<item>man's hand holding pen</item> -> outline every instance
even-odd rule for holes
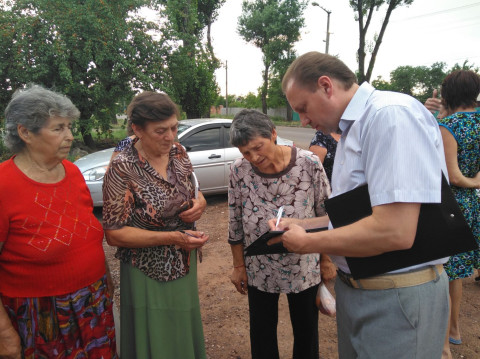
[[[304,228],[297,224],[300,220],[292,218],[283,218],[277,223],[277,219],[272,219],[268,221],[269,226],[270,230],[275,231],[282,230],[286,232],[281,235],[277,236],[269,240],[266,244],[271,245],[277,243],[282,242],[283,246],[291,252],[300,253],[312,253],[305,248],[305,247],[309,242],[307,238],[307,234]]]

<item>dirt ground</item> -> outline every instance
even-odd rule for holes
[[[232,268],[230,247],[227,242],[228,216],[227,201],[227,195],[207,196],[208,207],[198,224],[198,229],[209,233],[210,239],[203,249],[203,261],[198,267],[198,278],[200,299],[207,354],[209,359],[243,359],[250,358],[248,311],[247,297],[239,294],[231,283],[229,278]],[[480,359],[480,284],[470,278],[464,280],[463,299],[461,309],[461,327],[463,344],[458,346],[452,345],[453,359]],[[319,342],[320,358],[325,359],[333,359],[338,358],[337,350],[336,319],[320,314],[319,327]],[[287,304],[285,296],[280,296],[278,334],[280,355],[281,359],[291,358],[292,348],[292,334]],[[113,257],[114,249],[105,245],[107,257],[110,264],[116,287],[115,296],[119,304],[119,276],[118,261]],[[333,294],[333,283],[329,287]]]

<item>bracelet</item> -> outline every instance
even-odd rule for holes
[[[242,265],[234,266],[234,269],[238,268],[245,267],[245,264],[240,264]]]

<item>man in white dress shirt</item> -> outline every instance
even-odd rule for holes
[[[421,203],[437,203],[441,201],[441,172],[447,173],[441,136],[436,120],[424,106],[412,97],[402,94],[375,90],[369,83],[358,85],[354,73],[337,58],[316,52],[311,52],[301,56],[294,61],[285,74],[282,85],[290,105],[299,115],[303,126],[308,125],[325,133],[341,131],[341,138],[337,147],[332,178],[332,198],[367,183],[372,207],[372,215],[347,226],[322,232],[306,233],[304,228],[327,225],[329,219],[325,217],[303,221],[284,219],[279,225],[288,230],[281,238],[285,247],[294,252],[303,253],[319,252],[331,254],[339,269],[339,279],[335,285],[337,304],[338,347],[340,358],[406,358],[440,358],[446,333],[449,310],[448,297],[448,280],[442,265],[447,257],[382,275],[356,281],[351,276],[345,257],[367,257],[410,248],[414,242]]]

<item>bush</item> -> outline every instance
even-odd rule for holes
[[[0,162],[2,162],[8,159],[13,155],[5,146],[2,139],[0,142]]]

